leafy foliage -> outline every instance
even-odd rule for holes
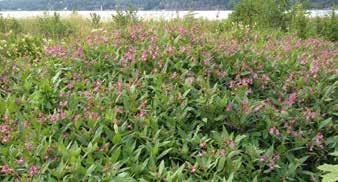
[[[236,181],[318,181],[322,178],[318,167],[325,163],[330,163],[336,159],[328,154],[337,151],[337,70],[333,65],[337,65],[337,44],[320,38],[302,39],[294,35],[259,31],[244,25],[232,26],[223,22],[201,20],[190,17],[182,20],[178,19],[170,21],[134,21],[130,23],[121,23],[121,27],[115,26],[118,21],[102,24],[102,28],[77,34],[65,33],[57,28],[46,38],[39,36],[5,34],[1,36],[0,47],[0,178],[4,181]],[[39,20],[43,27],[52,22],[57,22],[62,28],[64,21],[55,17]],[[40,30],[54,29],[49,27]]]
[[[37,26],[39,27],[40,33],[47,37],[59,39],[62,38],[69,36],[72,32],[73,31],[71,25],[67,22],[63,21],[58,13],[55,12],[52,17],[47,15],[39,18],[38,24]]]
[[[125,11],[120,11],[122,10],[117,11],[116,14],[112,15],[113,23],[119,27],[124,27],[131,24],[135,24],[138,20],[136,13],[138,12],[134,11],[130,6],[129,9]]]
[[[328,173],[324,175],[323,176],[323,182],[334,182],[338,180],[338,165],[333,165],[325,164],[320,166],[317,168],[323,171]],[[338,157],[338,152],[336,152],[331,155]]]
[[[242,0],[236,5],[233,13],[231,19],[236,22],[241,22],[247,25],[253,26],[255,24],[260,27],[264,27],[285,28],[286,24],[286,17],[285,12],[287,9],[287,1],[265,0]]]
[[[0,13],[0,32],[3,33],[12,33],[16,34],[21,33],[22,29],[21,25],[20,25],[16,19],[8,18],[4,18]]]
[[[101,25],[101,16],[96,13],[91,13],[90,16],[90,20],[92,27],[99,28]]]

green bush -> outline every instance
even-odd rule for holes
[[[117,10],[115,15],[112,15],[113,23],[118,27],[126,27],[124,26],[129,25],[137,23],[139,21],[136,14],[138,12],[134,11],[130,6],[129,9],[125,11]]]
[[[0,32],[5,33],[11,32],[15,34],[21,33],[22,31],[22,27],[16,19],[12,18],[4,18],[0,13]]]
[[[46,14],[44,17],[40,17],[37,25],[39,29],[40,33],[47,37],[60,39],[63,38],[68,37],[74,31],[73,28],[70,23],[67,22],[62,20],[59,14],[55,12],[52,17]]]
[[[309,18],[306,17],[306,11],[303,6],[304,5],[300,3],[295,5],[294,5],[292,9],[288,14],[290,20],[289,27],[289,31],[294,32],[296,33],[298,37],[303,38],[303,39],[308,37],[309,27]]]
[[[287,6],[286,2],[282,1],[270,0],[242,0],[235,6],[234,11],[230,17],[230,21],[231,20],[238,23],[240,22],[246,25],[252,26],[257,25],[257,27],[264,28],[270,27],[279,28],[285,29],[286,25],[286,20],[285,11],[287,10]]]
[[[4,36],[0,43],[0,181],[174,181],[230,181],[266,181],[318,181],[336,176],[336,156],[328,155],[337,151],[337,103],[337,68],[337,44],[319,38],[301,39],[294,35],[268,28],[260,29],[239,23],[231,25],[220,25],[216,22],[197,19],[176,19],[172,21],[147,21],[107,31],[108,26],[61,40],[56,37],[45,41],[37,35]],[[217,30],[217,26],[224,26],[224,30]]]
[[[100,27],[102,23],[101,22],[101,16],[99,14],[95,13],[90,13],[90,22],[92,26],[92,27],[97,28],[99,28]]]
[[[335,13],[335,9],[333,9],[330,17],[327,18],[325,18],[329,20],[324,21],[326,25],[325,24],[324,29],[322,35],[329,40],[333,41],[337,41],[338,39],[338,18]]]
[[[10,36],[7,40],[3,40],[0,44],[1,49],[0,52],[2,59],[9,58],[14,59],[18,57],[29,57],[33,59],[31,60],[34,60],[41,57],[44,53],[43,44],[42,38],[41,38],[37,36],[25,35],[23,36]]]

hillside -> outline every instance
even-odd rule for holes
[[[232,9],[233,7],[239,0],[99,0],[95,1],[87,0],[66,0],[62,1],[42,0],[2,0],[0,3],[0,10],[64,10],[97,10],[102,8],[106,10],[108,9],[125,8],[129,6],[132,6],[137,9],[149,10],[160,9],[190,10],[199,10]],[[310,0],[310,8],[330,8],[333,4],[337,4],[337,0]]]

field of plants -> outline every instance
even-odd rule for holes
[[[130,14],[121,14],[114,17],[112,22],[101,22],[99,17],[93,14],[91,21],[75,17],[63,21],[58,15],[24,20],[0,18],[0,112],[0,181],[207,181],[335,181],[338,177],[337,157],[338,111],[337,93],[338,81],[338,44],[329,37],[321,36],[301,38],[297,33],[287,33],[280,31],[257,30],[253,27],[238,23],[199,20],[190,17],[169,21],[139,21]]]

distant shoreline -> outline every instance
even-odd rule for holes
[[[99,9],[77,10],[71,10],[65,9],[67,10],[61,9],[52,10],[54,9],[47,10],[45,9],[36,9],[32,10],[24,9],[0,9],[0,12],[15,11],[57,11],[55,12],[64,11],[73,11],[77,12],[82,11],[119,11],[119,9],[105,9],[101,10]],[[141,9],[137,9],[134,11],[190,11],[188,12],[193,11],[232,11],[235,9],[195,9],[191,10],[187,9],[177,9],[179,10],[173,9],[151,9],[147,10]],[[306,9],[309,11],[330,11],[333,9],[331,8],[315,9],[315,8],[313,9]],[[122,9],[122,11],[126,11],[128,9]],[[338,10],[334,10],[337,11],[338,11]]]
[[[186,11],[162,10],[153,10],[147,11],[141,10],[143,11],[137,11],[137,16],[144,19],[159,19],[168,20],[178,18],[182,18],[188,15],[192,15],[196,18],[199,18],[211,20],[223,20],[228,18],[233,11],[231,10],[212,10],[204,11],[196,10],[192,11],[184,10]],[[59,13],[63,17],[74,15],[74,13],[81,16],[85,18],[90,18],[90,13],[95,13],[101,16],[102,20],[107,20],[111,19],[111,15],[116,14],[117,11],[113,10],[93,11],[69,11],[65,10],[59,11],[50,11],[46,10],[42,11],[27,11],[19,10],[21,11],[15,10],[17,11],[0,11],[1,16],[23,19],[24,18],[32,18],[42,16],[46,13],[50,15],[55,12]],[[330,15],[331,10],[325,10],[321,9],[319,10],[308,10],[311,17],[320,17]],[[336,9],[335,11],[337,14],[338,12]]]

